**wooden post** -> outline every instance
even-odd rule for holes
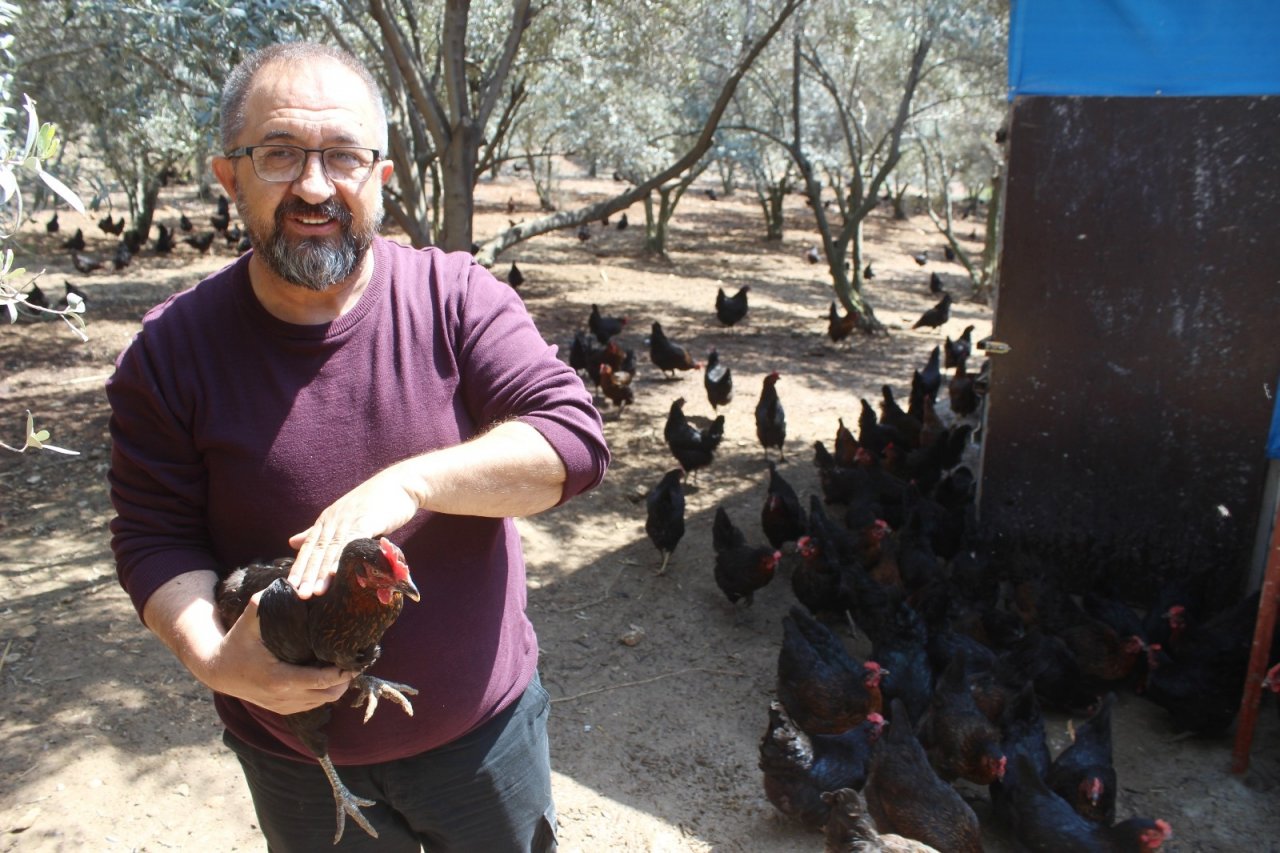
[[[1256,723],[1262,683],[1268,665],[1276,619],[1277,592],[1280,587],[1280,506],[1273,523],[1264,577],[1260,592],[1259,606],[1252,648],[1239,715],[1233,755],[1232,772],[1238,774],[1246,773],[1249,763],[1249,752]]]

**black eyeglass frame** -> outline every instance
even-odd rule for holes
[[[379,149],[360,146],[346,145],[331,146],[324,148],[312,148],[282,143],[264,143],[256,145],[242,146],[222,155],[228,158],[246,157],[250,160],[256,176],[265,182],[272,183],[293,183],[303,176],[306,170],[307,159],[312,152],[318,155],[322,170],[328,180],[343,183],[362,183],[372,176],[376,164],[385,158]],[[262,176],[258,170],[258,165],[252,153],[259,148],[287,148],[302,152],[303,156],[297,175],[290,179],[273,179]],[[373,157],[368,174],[358,180],[330,175],[324,154],[333,150],[347,150],[372,152]]]

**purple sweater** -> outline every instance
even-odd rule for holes
[[[250,289],[246,256],[149,312],[107,386],[113,443],[110,485],[117,516],[110,526],[119,579],[140,614],[153,591],[180,573],[207,569],[223,574],[252,559],[290,555],[287,537],[308,527],[331,502],[386,466],[407,457],[467,440],[494,423],[517,418],[536,428],[559,454],[568,472],[561,501],[599,484],[609,460],[599,416],[578,377],[541,337],[516,294],[465,254],[410,249],[380,238],[374,241],[374,276],[355,308],[329,324],[299,327],[266,313]],[[526,614],[525,571],[518,534],[511,520],[420,513],[392,537],[403,549],[423,600],[407,606],[383,639],[383,654],[370,673],[419,688],[413,718],[387,705],[365,726],[348,701],[334,703],[329,752],[336,764],[367,764],[405,757],[448,743],[494,716],[521,695],[537,665],[536,637]],[[224,695],[214,695],[219,715],[234,735],[268,752],[298,759],[310,755],[273,713]]]

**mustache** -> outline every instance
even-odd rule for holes
[[[311,218],[332,218],[345,228],[349,228],[353,221],[353,216],[350,210],[333,197],[320,204],[311,204],[295,197],[284,201],[278,206],[275,212],[275,222],[278,228],[286,216],[294,215]]]

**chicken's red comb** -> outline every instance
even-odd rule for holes
[[[393,577],[397,580],[403,580],[409,577],[409,570],[401,549],[387,538],[383,536],[379,541],[380,548],[384,557],[391,566]]]
[[[1166,821],[1162,819],[1157,819],[1155,822],[1157,827],[1161,832],[1166,840],[1172,837],[1172,832],[1171,825]]]
[[[866,715],[866,720],[877,726],[882,726],[886,723],[885,719],[880,713],[873,712]]]

